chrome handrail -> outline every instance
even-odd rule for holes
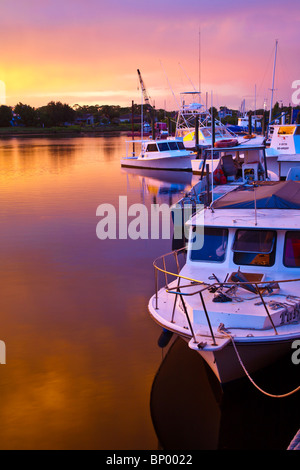
[[[165,280],[165,288],[167,293],[174,294],[175,296],[171,322],[174,321],[175,308],[178,295],[180,296],[190,329],[195,342],[196,342],[196,339],[183,297],[199,294],[203,308],[213,341],[213,344],[216,344],[215,338],[203,296],[203,291],[214,288],[217,290],[228,287],[242,287],[250,284],[254,286],[260,298],[275,334],[278,335],[276,327],[273,321],[267,305],[263,297],[262,287],[268,292],[267,286],[284,283],[300,281],[300,278],[265,281],[244,281],[230,282],[226,281],[222,282],[215,282],[211,284],[200,280],[181,275],[178,259],[178,254],[182,253],[186,253],[186,246],[179,249],[160,256],[154,260],[153,264],[155,272],[155,287],[156,309],[158,309],[158,273],[160,272],[164,274]],[[171,255],[173,255],[175,259],[177,268],[177,273],[167,270],[166,265],[166,257]],[[168,275],[178,279],[177,287],[173,289],[169,289]],[[180,291],[182,288],[195,287],[195,285],[204,286],[198,290],[189,293]],[[185,285],[180,285],[181,278],[182,279],[190,283]],[[162,260],[163,268],[159,267],[158,264],[159,260]]]

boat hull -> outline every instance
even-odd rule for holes
[[[236,350],[231,342],[227,343],[225,347],[217,351],[210,351],[198,350],[198,352],[207,363],[215,374],[221,384],[225,384],[243,378],[248,374],[250,375],[272,364],[282,357],[290,353],[292,357],[292,347],[293,339],[287,339],[278,341],[250,342],[247,343],[235,342]]]
[[[181,337],[187,342],[189,347],[202,357],[210,367],[221,384],[225,384],[240,379],[272,364],[282,357],[290,353],[292,361],[292,355],[294,351],[292,347],[293,342],[300,339],[300,333],[298,324],[290,327],[290,329],[275,335],[273,330],[269,330],[261,336],[255,336],[254,330],[249,330],[242,336],[237,337],[232,331],[234,346],[231,338],[226,332],[222,333],[215,329],[216,345],[212,345],[212,337],[209,335],[202,336],[196,332],[196,342],[187,327],[174,323],[164,317],[164,309],[156,308],[156,298],[154,295],[150,300],[148,307],[150,315],[159,325],[171,331]]]
[[[165,170],[179,170],[192,171],[191,159],[195,156],[189,155],[185,156],[172,157],[160,158],[152,158],[154,159],[146,158],[145,159],[139,158],[125,158],[121,160],[121,167],[136,168],[150,169]]]

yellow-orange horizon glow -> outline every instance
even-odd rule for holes
[[[141,102],[141,93],[137,72],[140,68],[149,95],[157,108],[177,109],[180,92],[201,88],[203,103],[212,94],[214,107],[227,106],[237,109],[244,98],[248,109],[262,108],[265,101],[269,104],[273,69],[275,39],[279,39],[274,100],[286,105],[290,104],[292,93],[291,85],[294,80],[300,79],[299,50],[300,35],[298,25],[300,15],[297,0],[287,0],[283,6],[267,0],[262,4],[256,0],[245,6],[234,0],[228,5],[218,0],[209,5],[202,1],[191,0],[188,12],[182,2],[167,0],[163,3],[154,0],[150,6],[134,0],[125,5],[121,0],[111,0],[109,5],[103,0],[88,0],[83,4],[77,0],[65,0],[62,5],[55,0],[41,4],[36,0],[28,0],[25,6],[20,0],[0,6],[0,38],[2,46],[0,66],[0,79],[6,84],[6,104],[12,106],[22,102],[36,107],[44,105],[53,100],[73,104],[111,104],[130,107],[131,101]]]

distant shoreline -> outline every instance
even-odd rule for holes
[[[120,135],[125,133],[127,134],[131,132],[131,129],[123,127],[123,125],[121,129],[117,127],[109,126],[103,126],[103,128],[88,128],[71,126],[69,127],[39,128],[14,127],[4,128],[0,128],[0,139],[10,138],[15,137],[88,137],[93,137],[109,135]]]

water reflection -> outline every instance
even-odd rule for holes
[[[2,141],[0,147],[0,238],[1,256],[0,279],[1,290],[0,303],[1,340],[5,341],[7,352],[7,364],[0,367],[0,449],[157,449],[157,439],[149,411],[149,397],[153,380],[161,359],[161,351],[155,345],[161,329],[148,317],[147,304],[154,290],[153,259],[171,250],[171,239],[99,240],[96,235],[96,209],[100,203],[109,203],[117,207],[119,195],[128,195],[131,204],[144,200],[147,205],[153,201],[153,187],[157,202],[174,202],[190,187],[190,175],[185,174],[183,182],[176,171],[172,175],[130,174],[121,171],[120,159],[125,149],[125,139],[116,137],[104,138],[44,139],[13,139]],[[178,369],[185,384],[196,383],[191,396],[197,397],[202,386],[208,398],[215,420],[206,424],[214,441],[200,442],[215,447],[217,442],[216,425],[221,413],[218,402],[199,378],[189,358],[188,370],[178,358]],[[196,433],[202,425],[197,415],[204,416],[204,411],[191,409],[183,394],[180,400],[188,411],[182,409],[181,416],[195,415],[194,428]],[[159,432],[161,443],[168,447],[186,445],[186,439],[179,431],[167,442]],[[158,377],[152,390],[154,400],[161,381]],[[287,416],[286,429],[294,425],[293,417]],[[170,379],[175,386],[172,397],[176,397],[176,383],[171,373]],[[168,396],[163,414],[168,409]],[[237,394],[236,403],[242,398]]]
[[[127,184],[128,192],[140,191],[142,197],[149,196],[153,204],[165,202],[169,204],[170,206],[182,197],[187,192],[191,189],[192,179],[193,177],[191,172],[172,171],[143,169],[126,168],[122,168],[121,172],[127,176]]]
[[[149,413],[149,393],[154,374],[160,359],[160,352],[153,347],[158,328],[150,319],[147,310],[148,301],[153,292],[154,284],[152,262],[158,255],[170,249],[170,240],[99,240],[96,235],[96,209],[100,203],[109,203],[117,207],[119,195],[129,195],[131,202],[140,202],[142,194],[139,180],[136,185],[137,192],[128,192],[127,176],[121,172],[120,161],[125,144],[122,138],[34,139],[11,139],[0,146],[0,207],[1,229],[0,235],[1,257],[0,279],[1,291],[0,302],[1,340],[5,341],[7,352],[7,364],[0,367],[0,449],[151,449],[156,447],[156,438]],[[147,205],[151,198],[149,194],[145,196]]]
[[[13,138],[5,141],[5,145],[0,145],[0,164],[1,172],[5,171],[5,177],[9,176],[14,176],[25,173],[29,174],[40,173],[47,171],[56,173],[60,173],[66,170],[75,163],[76,153],[78,150],[76,140],[75,142],[70,139],[62,139],[59,141],[47,138],[34,139],[34,141],[27,138],[21,139]]]
[[[176,338],[171,345],[163,360],[154,380],[151,395],[151,412],[153,423],[161,448],[165,450],[209,450],[235,449],[262,450],[285,450],[299,428],[300,410],[298,405],[299,397],[297,393],[286,398],[273,398],[260,393],[247,378],[228,385],[225,389],[221,389],[218,380],[200,356],[190,349],[182,339]],[[298,375],[297,366],[293,365],[290,357],[285,357],[272,366],[257,373],[254,377],[259,386],[268,393],[277,394],[286,393],[298,386]]]

